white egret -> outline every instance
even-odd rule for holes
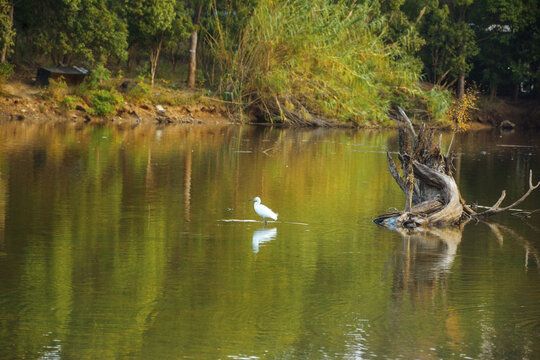
[[[261,205],[261,200],[258,196],[254,198],[249,200],[250,201],[254,201],[254,209],[257,214],[263,218],[265,226],[267,222],[266,218],[270,218],[274,220],[277,220],[278,216],[278,214],[273,212],[273,211],[266,206],[262,204]]]

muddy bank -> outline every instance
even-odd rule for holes
[[[97,124],[112,123],[122,125],[147,123],[162,124],[205,124],[212,125],[226,123],[231,123],[229,114],[226,108],[210,98],[203,104],[196,103],[185,105],[158,105],[148,103],[138,104],[126,102],[114,115],[105,117],[88,114],[82,106],[72,110],[60,108],[56,102],[45,99],[41,96],[42,89],[31,84],[19,81],[2,84],[0,99],[0,121],[10,121],[43,122],[47,121]]]
[[[473,119],[477,125],[482,125],[490,127],[512,126],[512,123],[516,128],[529,129],[540,129],[540,103],[536,100],[512,100],[503,98],[491,101],[483,100],[478,104],[478,109],[474,114]]]

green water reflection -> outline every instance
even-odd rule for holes
[[[469,224],[463,232],[455,229],[437,230],[423,235],[405,236],[377,227],[370,220],[392,207],[402,208],[405,200],[386,169],[385,149],[396,150],[396,134],[391,131],[284,130],[248,127],[93,128],[13,123],[0,125],[0,358],[89,359],[212,359],[267,358],[271,359],[366,358],[533,358],[540,353],[540,290],[538,217],[526,223],[508,214],[498,217],[495,224]],[[457,139],[456,177],[466,200],[486,205],[494,203],[503,188],[513,200],[526,190],[528,168],[540,175],[539,141],[536,135],[488,133],[465,134]],[[264,228],[257,215],[247,200],[255,196],[280,214],[279,221]],[[521,205],[526,209],[540,208],[538,192]],[[497,146],[517,143],[527,147]]]

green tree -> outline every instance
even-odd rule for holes
[[[0,63],[5,63],[8,55],[12,50],[14,43],[15,30],[13,25],[14,19],[14,0],[0,0]]]
[[[178,58],[185,54],[186,45],[185,40],[189,38],[194,27],[191,20],[190,9],[181,1],[177,1],[175,7],[175,18],[173,22],[170,35],[166,39],[164,43],[164,49],[168,50],[174,71],[176,70],[177,58]]]
[[[413,8],[410,14],[406,14],[406,4],[405,0],[380,0],[381,6],[381,13],[385,16],[388,27],[386,38],[388,43],[398,43],[406,49],[408,54],[416,54],[426,42],[419,35],[417,24],[423,16],[425,10],[422,8]]]
[[[418,2],[416,6],[425,7],[425,13],[420,24],[420,32],[426,43],[422,51],[422,57],[428,78],[435,83],[442,84],[450,84],[458,82],[458,94],[460,98],[464,95],[465,79],[472,68],[472,59],[478,52],[475,35],[470,22],[470,10],[473,0],[459,0],[455,1],[445,0],[428,0],[424,2]]]
[[[538,22],[540,11],[537,1],[524,1],[496,0],[492,1],[478,0],[475,4],[474,22],[480,48],[480,52],[476,58],[476,64],[478,68],[477,78],[488,85],[491,99],[496,95],[499,87],[511,88],[515,99],[519,95],[521,84],[538,85],[540,60],[540,26]]]
[[[37,52],[50,56],[52,63],[70,65],[77,61],[91,64],[116,59],[125,59],[127,44],[127,27],[124,20],[115,12],[109,8],[110,3],[106,0],[28,0],[16,4],[16,17],[19,28],[25,29],[25,46],[32,44]]]
[[[136,46],[145,47],[149,49],[150,70],[151,82],[153,86],[160,54],[164,46],[172,41],[179,41],[184,35],[191,25],[183,6],[183,2],[174,0],[146,0],[140,1],[132,0],[128,0],[130,42]]]

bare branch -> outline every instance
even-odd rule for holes
[[[412,123],[402,108],[398,106],[398,108],[397,106],[399,112],[403,118],[405,122],[405,123],[413,136],[414,140],[415,142],[417,138],[417,137],[416,133],[412,125]]]
[[[396,165],[390,154],[387,151],[388,167],[388,168],[391,174],[396,182],[404,193],[406,193],[406,186],[404,181],[401,177],[398,170]]]
[[[476,212],[469,207],[466,203],[465,200],[461,197],[461,193],[460,195],[460,201],[462,205],[463,209],[466,214],[470,216],[471,215],[476,214]]]
[[[532,176],[532,170],[530,170],[529,179],[529,188],[525,194],[519,199],[513,203],[507,206],[502,208],[498,208],[498,207],[504,198],[505,194],[505,190],[496,204],[489,209],[481,213],[473,215],[475,217],[483,218],[497,214],[505,211],[510,209],[523,202],[532,192],[534,190],[540,186],[540,181],[535,185],[533,185]]]
[[[454,139],[455,135],[455,130],[452,134],[452,136],[446,153],[446,157],[448,157],[450,153],[451,149]]]
[[[505,199],[506,195],[506,191],[504,190],[503,190],[500,197],[496,203],[490,208],[487,211],[497,210],[504,199]]]

